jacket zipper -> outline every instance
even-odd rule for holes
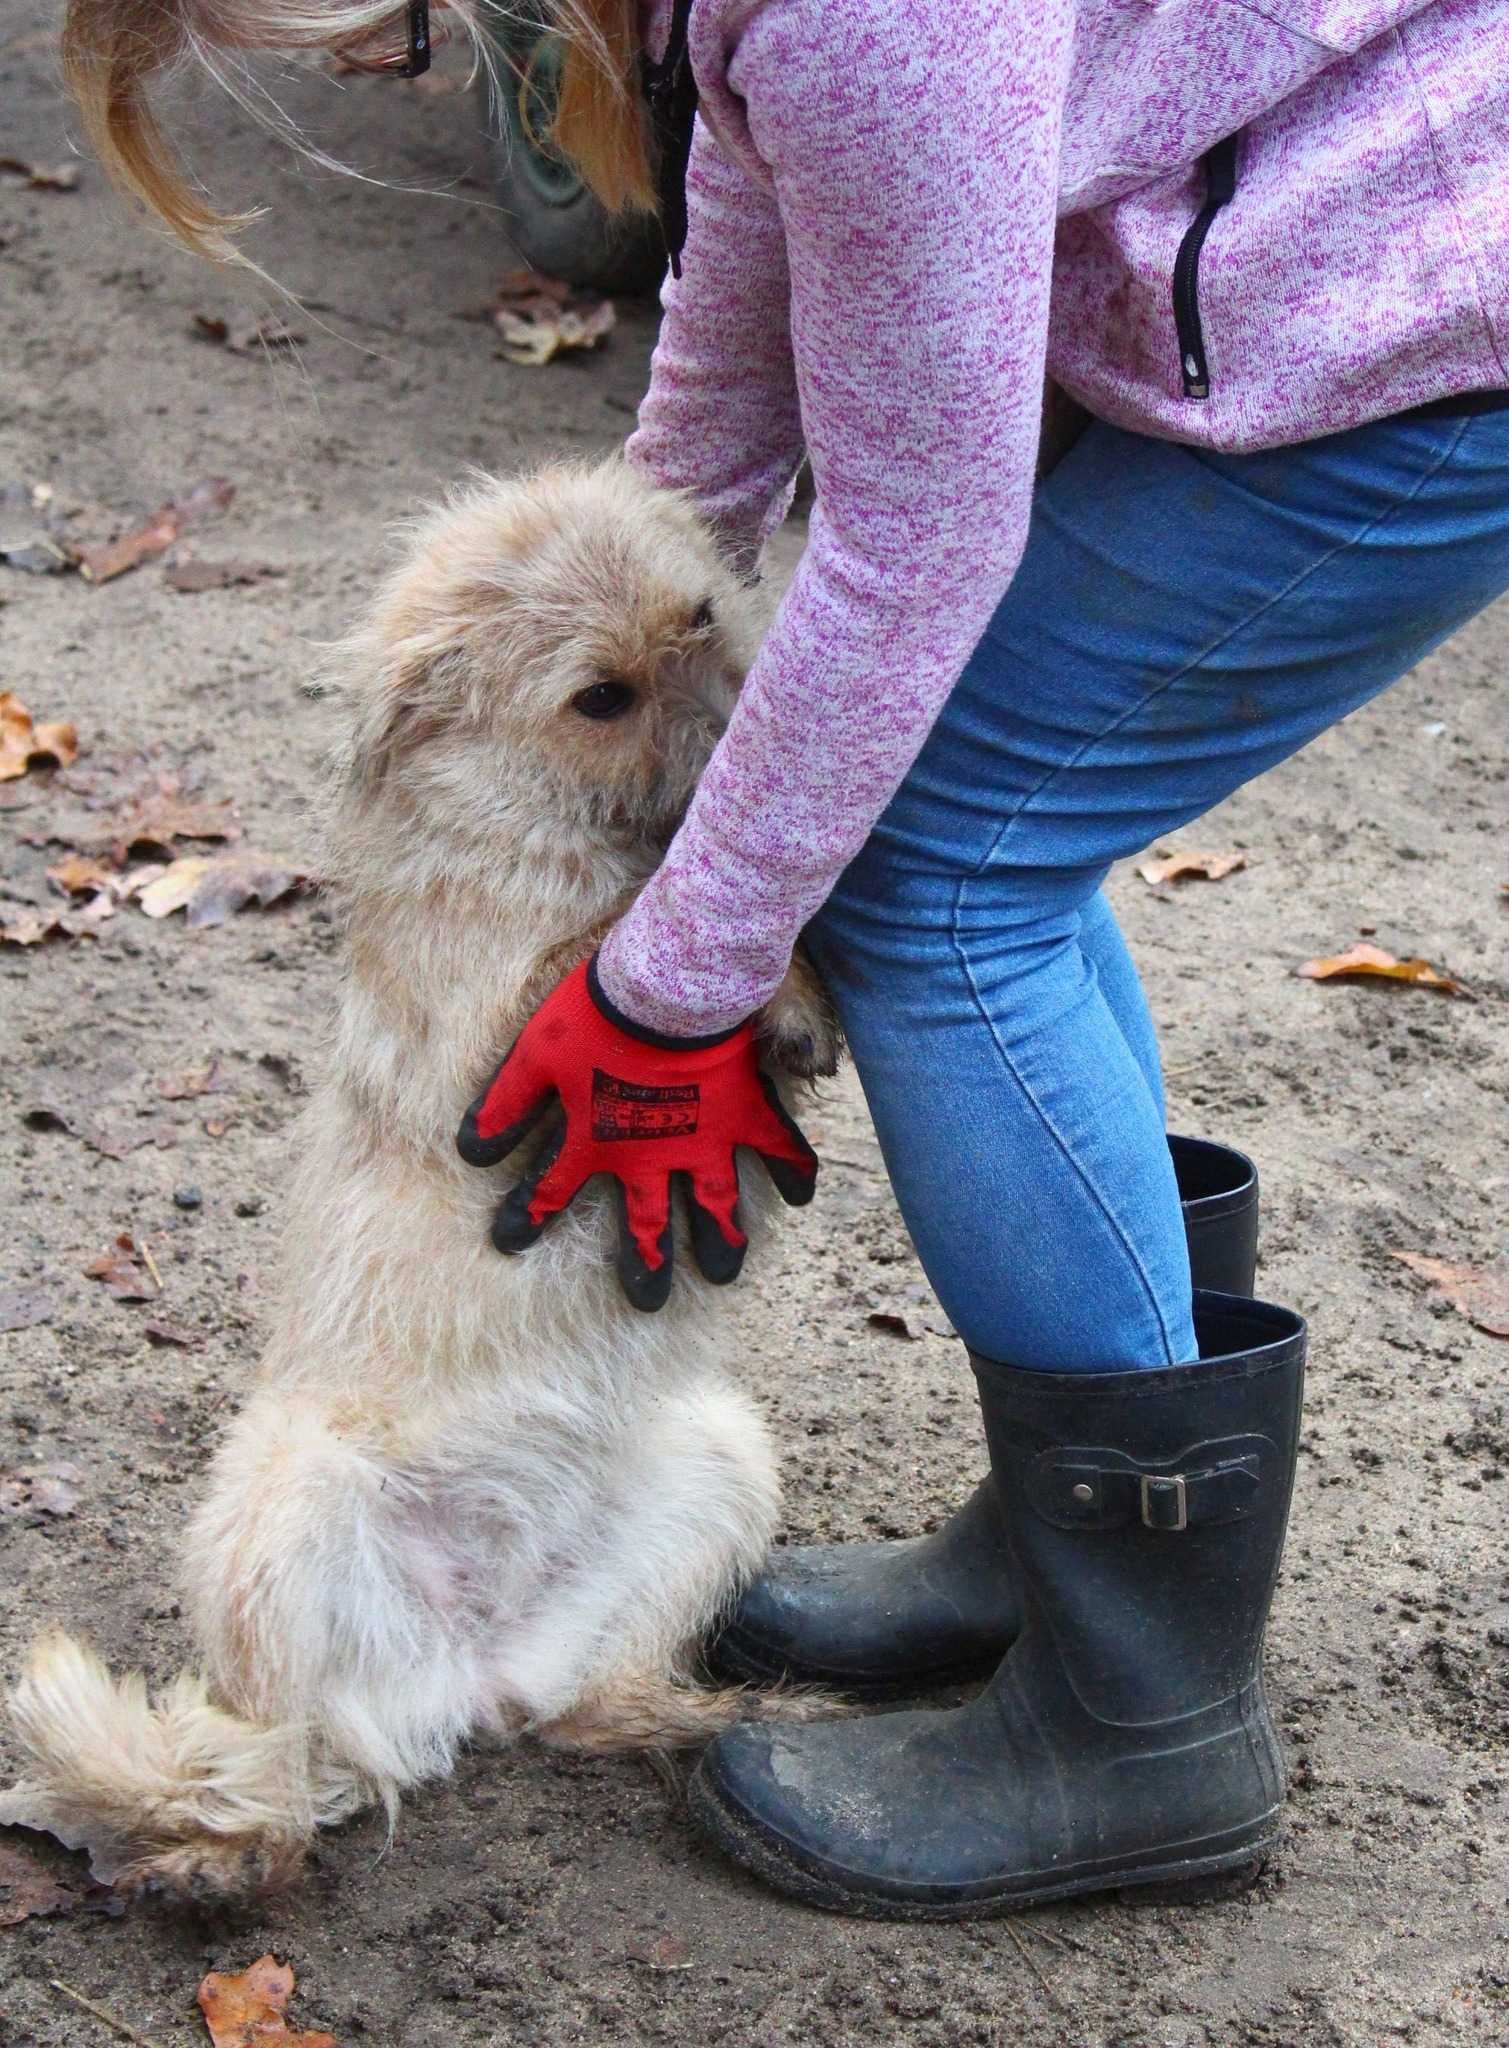
[[[1210,393],[1210,378],[1199,301],[1199,266],[1202,249],[1215,217],[1234,197],[1237,181],[1237,135],[1232,136],[1213,146],[1204,159],[1207,198],[1182,239],[1175,260],[1173,276],[1173,302],[1184,394],[1189,399],[1206,400]]]

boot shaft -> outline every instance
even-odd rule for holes
[[[1259,1182],[1256,1164],[1244,1153],[1219,1143],[1174,1134],[1167,1139],[1180,1194],[1193,1287],[1228,1294],[1250,1296],[1254,1291],[1259,1224]]]
[[[1129,1729],[1188,1719],[1233,1701],[1258,1682],[1263,1631],[1283,1547],[1297,1449],[1305,1353],[1305,1325],[1293,1312],[1235,1296],[1196,1293],[1202,1362],[1163,1370],[1106,1374],[1038,1374],[972,1356],[1003,1514],[1027,1624],[1016,1654],[1056,1665],[1082,1709],[1096,1722]]]

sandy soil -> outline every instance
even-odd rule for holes
[[[328,1840],[304,1891],[239,1923],[81,1911],[0,1934],[0,2044],[101,2044],[107,2031],[47,1988],[55,1975],[111,2007],[163,2048],[201,2041],[197,1979],[274,1949],[297,1967],[303,2017],[349,2043],[1021,2043],[1099,2048],[1491,2042],[1509,2039],[1505,1535],[1509,1352],[1429,1294],[1393,1252],[1488,1260],[1506,1208],[1503,669],[1509,612],[1499,609],[1366,713],[1215,816],[1196,842],[1247,850],[1244,873],[1160,898],[1127,871],[1114,886],[1165,1028],[1176,1124],[1252,1148],[1265,1175],[1264,1289],[1314,1318],[1313,1379],[1292,1542],[1271,1631],[1271,1677],[1295,1772],[1288,1843],[1259,1891],[1237,1904],[1179,1911],[1096,1903],[956,1930],[854,1925],[786,1905],[692,1843],[671,1791],[645,1764],[479,1754],[411,1808],[390,1851],[373,1821]],[[483,302],[505,263],[467,99],[301,81],[286,96],[367,169],[403,185],[454,187],[438,200],[313,175],[218,105],[196,115],[197,157],[216,190],[271,206],[256,252],[314,307],[295,363],[240,358],[192,336],[193,313],[241,313],[245,295],[120,215],[87,167],[78,194],[0,189],[0,480],[49,481],[62,500],[144,511],[210,473],[238,487],[199,551],[281,564],[285,579],[193,597],[173,593],[157,565],[102,588],[0,569],[2,676],[42,716],[74,716],[95,762],[148,745],[239,807],[252,848],[308,857],[319,719],[300,691],[313,643],[341,626],[381,558],[383,526],[465,467],[617,443],[643,383],[654,317],[631,308],[601,357],[531,372],[497,361],[488,329],[455,316]],[[89,1629],[113,1657],[168,1674],[185,1651],[172,1590],[175,1534],[210,1444],[254,1360],[295,1111],[332,977],[329,915],[308,901],[201,933],[123,913],[95,941],[4,951],[0,1132],[8,1212],[4,1286],[46,1290],[53,1318],[0,1339],[0,1467],[67,1459],[79,1469],[74,1512],[0,1517],[0,1668],[46,1617]],[[827,1165],[819,1199],[730,1305],[749,1370],[785,1446],[793,1537],[900,1534],[932,1527],[965,1493],[979,1463],[968,1375],[907,1249],[851,1077],[813,1122]],[[65,155],[67,124],[34,11],[0,0],[1,148],[50,163]],[[1479,991],[1475,1005],[1394,989],[1310,985],[1290,969],[1375,927],[1379,943],[1446,963]],[[37,775],[4,789],[4,871],[10,891],[44,901],[47,851],[27,843],[65,801]],[[124,1307],[80,1272],[123,1229],[150,1240],[165,1283],[159,1303]],[[216,1059],[228,1094],[167,1101],[155,1083]],[[154,1316],[198,1333],[198,1349],[153,1347],[143,1327]],[[874,1311],[904,1314],[910,1339],[870,1326]],[[48,1103],[77,1130],[33,1126]]]

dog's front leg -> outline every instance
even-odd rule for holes
[[[779,1073],[802,1081],[830,1077],[836,1073],[843,1053],[843,1039],[835,1010],[814,967],[800,950],[794,953],[786,976],[760,1015],[756,1031],[764,1058]]]

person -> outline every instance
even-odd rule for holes
[[[687,1050],[739,1030],[777,986],[801,937],[838,1006],[907,1229],[976,1370],[992,1474],[952,1524],[920,1544],[784,1551],[746,1596],[718,1658],[878,1690],[990,1670],[965,1706],[728,1731],[699,1765],[693,1811],[731,1855],[798,1898],[846,1911],[937,1919],[1114,1887],[1225,1888],[1251,1880],[1271,1839],[1284,1784],[1260,1657],[1292,1489],[1305,1344],[1300,1317],[1251,1297],[1252,1178],[1240,1156],[1167,1140],[1155,1031],[1101,885],[1111,863],[1191,820],[1386,687],[1509,586],[1509,11],[1482,0],[673,0],[556,0],[567,60],[555,136],[609,205],[661,202],[677,271],[628,461],[695,498],[732,560],[752,574],[806,454],[817,490],[806,547],[707,773],[661,868],[599,950],[589,984],[548,998],[530,1031],[537,1068],[563,1092],[616,1059],[648,1108],[620,1167],[641,1299],[669,1256],[669,1190],[653,1165],[657,1115],[685,1136],[699,1113]],[[193,242],[223,250],[229,229],[182,181],[149,106],[153,73],[181,49],[340,48],[396,69],[413,53],[414,15],[345,0],[72,0],[68,71],[108,163]],[[1034,492],[1044,372],[1093,416],[1079,442]],[[573,1191],[546,1163],[512,1200],[504,1245],[522,1244]],[[472,1111],[472,1140],[499,1135],[494,1091]],[[697,1239],[737,1252],[736,1216]]]

